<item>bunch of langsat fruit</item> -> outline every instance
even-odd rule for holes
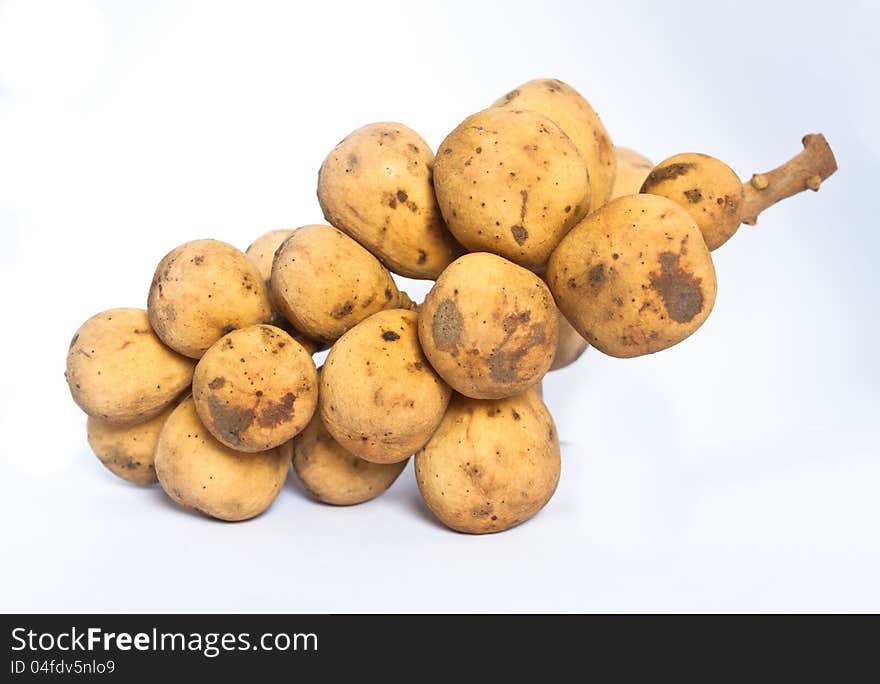
[[[351,133],[330,152],[319,170],[317,195],[328,224],[267,232],[243,252],[224,242],[198,239],[175,248],[157,265],[146,309],[113,309],[94,316],[79,328],[68,351],[66,377],[75,402],[88,414],[88,440],[104,466],[131,483],[158,483],[175,502],[215,518],[237,522],[266,511],[281,490],[291,466],[305,489],[320,502],[345,506],[371,500],[391,486],[413,454],[416,480],[428,506],[447,527],[470,534],[503,531],[532,517],[550,500],[560,477],[560,441],[540,390],[544,373],[572,364],[589,345],[613,357],[633,357],[664,350],[691,335],[709,316],[717,291],[711,253],[769,205],[806,189],[816,190],[837,166],[823,135],[806,135],[802,152],[781,167],[743,182],[724,162],[700,153],[677,154],[656,165],[631,150],[614,146],[595,111],[577,91],[556,79],[528,82],[462,122],[442,141],[436,157],[420,135],[400,123],[373,123]],[[391,274],[436,281],[423,302],[415,305],[396,285]],[[330,347],[324,366],[317,370],[312,355]]]

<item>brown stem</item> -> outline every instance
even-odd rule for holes
[[[817,191],[822,182],[837,170],[837,164],[833,153],[823,134],[806,134],[802,140],[804,150],[784,164],[766,173],[753,175],[751,179],[743,185],[745,198],[741,208],[742,222],[751,225],[756,225],[759,213],[781,200],[808,189]]]

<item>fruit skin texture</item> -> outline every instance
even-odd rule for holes
[[[187,389],[192,379],[195,363],[165,346],[151,329],[146,310],[132,308],[119,308],[102,312],[87,320],[75,334],[69,348],[65,375],[74,401],[89,415],[119,425],[131,425],[145,421],[157,415]]]
[[[377,497],[391,486],[406,466],[408,459],[389,464],[377,464],[359,458],[343,448],[331,435],[321,419],[320,414],[316,413],[305,430],[293,440],[293,468],[307,492],[319,501],[334,505],[352,505],[362,503]]]
[[[626,195],[639,193],[644,182],[654,165],[647,157],[629,148],[614,146],[614,153],[616,160],[616,175],[609,200]]]
[[[536,112],[504,108],[490,108],[469,117],[447,136],[439,149],[434,172],[434,182],[438,202],[451,232],[467,250],[492,252],[532,270],[542,269],[552,251],[566,232],[586,214],[590,200],[590,185],[586,164],[569,138],[550,119]]]
[[[668,348],[692,334],[707,318],[715,301],[716,281],[712,260],[698,227],[688,213],[672,200],[642,193],[618,198],[592,214],[568,234],[554,253],[548,265],[547,281],[561,310],[572,325],[592,346],[609,355],[623,358],[652,353]]]
[[[308,351],[281,329],[268,325],[258,325],[236,330],[223,337],[208,350],[197,365],[193,380],[193,397],[200,419],[215,438],[226,446],[244,452],[265,451],[289,441],[307,425],[316,408],[318,385],[315,365]]]
[[[149,294],[148,307],[150,322],[156,333],[166,345],[186,356],[199,359],[211,345],[231,330],[268,321],[272,318],[272,309],[265,283],[257,268],[241,251],[226,243],[215,240],[196,240],[180,246],[164,257],[157,267]]]
[[[425,444],[442,418],[452,391],[429,364],[419,344],[417,327],[418,313],[407,310],[397,309],[377,313],[364,321],[340,338],[331,349],[321,372],[319,402],[321,418],[330,433],[343,448],[357,456],[375,463],[395,463],[406,459]]]
[[[239,521],[255,517],[267,509],[276,498],[285,481],[290,463],[289,450],[276,449],[250,454],[241,453],[228,448],[213,438],[200,421],[191,397],[184,400],[170,415],[160,433],[155,453],[155,468],[161,486],[171,499],[183,506],[224,521]]]
[[[90,416],[87,421],[87,434],[89,443],[93,451],[103,465],[115,475],[131,483],[141,485],[155,484],[158,480],[154,464],[154,454],[159,434],[167,418],[176,407],[173,403],[156,416],[144,422],[128,426],[121,426]]]
[[[533,273],[493,254],[473,253],[459,258],[442,274],[426,297],[419,314],[419,337],[426,356],[439,375],[457,391],[472,398],[495,399],[516,395],[539,382],[550,367],[555,353],[558,330],[557,308],[545,283]]]
[[[574,88],[556,79],[538,79],[523,84],[495,102],[493,106],[536,111],[554,121],[571,140],[586,163],[592,190],[588,211],[593,211],[607,202],[610,197],[616,173],[616,161],[610,136],[593,108]]]
[[[416,132],[400,123],[382,122],[368,125],[356,130],[339,143],[322,163],[318,179],[318,198],[326,220],[362,244],[374,254],[393,272],[410,278],[433,279],[460,253],[460,248],[446,228],[437,205],[432,182],[434,156],[429,146]]]
[[[640,192],[662,196],[675,201],[688,212],[700,228],[707,246],[711,250],[718,248],[734,235],[741,222],[740,210],[744,199],[744,191],[741,181],[731,168],[719,160],[707,155],[696,153],[685,153],[668,158],[656,166],[646,178]]]
[[[561,461],[558,436],[551,415],[536,391],[530,390],[523,394],[497,401],[474,400],[455,394],[446,415],[431,440],[414,456],[415,474],[419,489],[429,508],[445,525],[460,532],[480,534],[506,530],[534,516],[551,498],[559,481]]]
[[[271,289],[275,305],[291,324],[306,335],[322,342],[332,342],[361,321],[380,310],[398,307],[400,294],[388,270],[368,251],[341,231],[327,225],[310,225],[299,228],[276,252],[272,270]]]
[[[590,345],[572,326],[560,311],[558,314],[558,333],[556,349],[550,370],[557,370],[569,366],[580,358]]]

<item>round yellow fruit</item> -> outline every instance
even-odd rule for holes
[[[361,458],[377,463],[395,463],[406,459],[427,442],[442,418],[452,391],[429,364],[419,343],[417,325],[418,313],[407,310],[397,309],[377,313],[359,324],[337,341],[331,349],[321,372],[320,397],[320,413],[325,426],[343,448]]]
[[[289,441],[309,423],[317,403],[317,372],[310,354],[286,332],[271,325],[258,325],[236,330],[223,337],[206,352],[197,365],[193,380],[193,398],[201,420],[214,437],[228,447],[245,452],[265,451]]]
[[[586,214],[590,200],[590,184],[586,164],[573,143],[550,119],[537,112],[503,108],[490,108],[469,117],[450,133],[440,146],[435,166],[434,181],[438,203],[449,228],[458,241],[469,250],[495,253],[531,270],[542,270],[553,249],[573,225]]]
[[[620,197],[593,213],[567,235],[550,259],[546,278],[559,308],[572,325],[592,346],[611,356],[632,357],[663,350],[687,338],[706,320],[714,304],[717,289],[713,262],[699,229],[689,214],[673,201],[654,195],[643,194]]]
[[[479,534],[503,531],[532,518],[550,500],[558,484],[561,464],[559,439],[552,418],[537,392],[530,390],[517,396],[495,401],[476,400],[455,394],[442,422],[429,442],[415,456],[415,474],[419,489],[428,507],[445,525],[460,532]]]
[[[218,339],[234,329],[268,321],[272,318],[271,304],[264,280],[257,268],[242,252],[228,244],[214,240],[195,240],[176,248],[163,258],[156,270],[149,294],[148,307],[150,322],[156,333],[166,345],[186,356],[198,359]]]
[[[373,253],[393,272],[411,278],[434,279],[461,251],[446,228],[437,205],[432,182],[434,156],[429,146],[416,132],[400,123],[383,122],[367,125],[353,132],[338,144],[324,161],[319,172],[318,198],[327,221],[352,237]]]
[[[155,468],[161,486],[171,499],[183,506],[224,521],[240,521],[255,517],[269,508],[283,487],[290,465],[290,450],[276,449],[248,454],[233,450],[215,440],[200,421],[192,398],[187,398],[171,413],[161,431],[155,453]]]
[[[195,362],[165,346],[151,329],[146,310],[131,308],[107,310],[92,317],[82,325],[74,336],[67,355],[66,377],[73,399],[88,415],[119,425],[130,425],[148,420],[159,413],[185,391],[190,386]]]
[[[673,156],[658,164],[649,174],[642,185],[641,192],[665,197],[676,202],[688,212],[700,228],[709,250],[718,248],[734,235],[741,222],[740,209],[744,199],[744,190],[741,181],[731,168],[719,160],[707,155],[696,153],[687,153]]]
[[[439,375],[457,391],[472,398],[495,399],[515,395],[538,383],[550,367],[555,353],[558,330],[557,308],[545,283],[533,273],[493,254],[473,253],[461,257],[447,268],[427,295],[419,313],[419,337],[426,356]]]

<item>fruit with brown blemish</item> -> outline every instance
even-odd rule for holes
[[[231,332],[209,348],[197,365],[193,380],[193,398],[201,420],[213,436],[227,447],[244,452],[258,452],[273,448],[290,440],[306,426],[316,409],[318,385],[316,368],[310,354],[286,332],[271,325],[257,325]]]
[[[380,495],[392,485],[406,466],[408,459],[388,464],[373,463],[356,456],[341,446],[328,431],[320,416],[317,412],[305,430],[293,440],[293,469],[306,491],[318,501],[334,505],[354,505],[368,501]]]
[[[442,421],[428,443],[415,455],[414,464],[418,487],[428,507],[444,525],[461,532],[479,534],[504,531],[529,519],[541,510],[551,498],[558,484],[561,464],[559,440],[552,417],[537,392],[533,389],[512,397],[499,400],[477,400],[455,394]]]
[[[277,448],[255,453],[243,453],[232,449],[217,441],[203,425],[197,413],[193,399],[189,396],[169,416],[160,432],[155,452],[155,468],[160,485],[172,500],[185,507],[224,521],[239,521],[255,517],[268,509],[282,489],[290,467],[290,449]]]
[[[156,416],[143,422],[132,425],[118,425],[90,416],[87,421],[87,438],[93,452],[104,466],[115,475],[133,484],[144,485],[156,483],[157,479],[154,463],[154,456],[159,434],[166,420],[177,405],[173,403]]]
[[[557,308],[545,283],[533,273],[499,256],[483,252],[465,255],[451,264],[432,287],[419,311],[419,335],[423,349],[432,366],[457,391],[472,398],[495,399],[516,395],[539,382],[550,367],[555,353],[558,330]]]
[[[647,157],[631,149],[615,145],[614,152],[616,163],[616,173],[609,201],[625,195],[638,194],[648,175],[653,169],[654,165]]]
[[[428,440],[443,416],[452,391],[430,365],[419,343],[417,312],[398,309],[380,312],[363,321],[340,338],[331,348],[321,372],[319,400],[321,418],[334,439],[346,450],[361,458],[377,463],[395,463],[406,459]]]
[[[541,270],[555,246],[565,234],[588,210],[590,199],[590,182],[586,164],[573,143],[554,122],[538,112],[495,107],[472,115],[451,132],[440,146],[434,170],[434,183],[440,208],[452,234],[469,250],[492,252],[532,270]]]
[[[603,353],[618,357],[633,357],[666,349],[691,335],[707,318],[715,301],[716,281],[712,260],[698,227],[688,212],[671,200],[656,195],[642,194],[618,198],[592,214],[572,230],[560,244],[548,263],[547,281],[561,311],[579,334]]]
[[[587,165],[591,189],[588,208],[591,212],[606,203],[610,197],[616,174],[616,161],[613,144],[608,133],[598,115],[585,98],[572,87],[556,79],[538,79],[523,84],[495,102],[493,106],[514,109],[531,110],[542,114],[557,124],[570,139]]]
[[[258,269],[241,251],[230,245],[216,240],[196,240],[180,246],[165,256],[156,269],[149,294],[148,307],[150,323],[164,343],[185,356],[199,359],[211,345],[231,330],[268,321],[272,318],[272,308],[265,282]]]
[[[736,231],[740,224],[740,209],[744,196],[742,183],[731,168],[719,160],[707,155],[695,153],[677,154],[665,160],[651,170],[641,188],[641,192],[665,197],[674,201],[684,208],[698,225],[709,249],[713,250],[725,243]]]
[[[87,320],[75,334],[68,350],[65,376],[74,401],[88,415],[118,425],[130,425],[145,421],[157,415],[183,393],[191,383],[195,362],[165,346],[151,328],[146,310],[133,308],[119,308],[102,312]]]
[[[387,268],[405,277],[433,279],[460,253],[460,248],[446,228],[437,205],[432,182],[434,156],[430,147],[416,132],[400,123],[382,122],[365,126],[351,133],[332,150],[319,169],[318,198],[326,220],[362,244],[380,259]]]
[[[741,223],[754,225],[760,213],[777,202],[805,190],[817,191],[823,181],[837,170],[836,160],[825,138],[820,134],[808,134],[802,139],[803,151],[772,171],[754,175],[744,185],[729,167],[717,159],[703,154],[689,153],[676,155],[662,162],[652,169],[640,191],[666,197],[677,202],[689,212],[699,226],[710,251],[718,248],[733,236]]]
[[[344,233],[328,225],[308,225],[298,229],[277,250],[272,268],[271,289],[275,305],[293,326],[308,336],[323,342],[332,342],[358,323],[378,311],[399,307],[401,296],[389,272],[370,252]]]

